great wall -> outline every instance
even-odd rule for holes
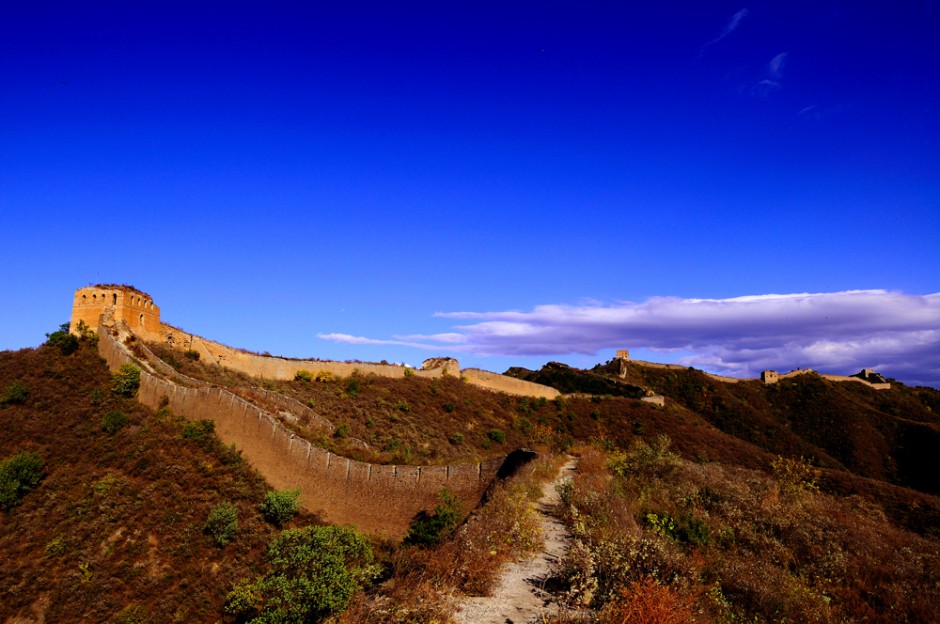
[[[890,389],[891,385],[881,375],[870,369],[863,369],[855,375],[845,376],[819,373],[809,368],[799,368],[786,373],[781,373],[771,370],[763,370],[759,379],[768,386],[777,383],[781,380],[808,374],[817,374],[824,379],[840,383],[847,382],[860,383],[877,390]],[[630,359],[629,350],[617,350],[615,358],[620,364],[620,375],[625,376],[628,364],[652,368],[675,370],[687,370],[689,367],[673,364],[656,363]],[[718,375],[702,371],[706,377],[724,383],[738,383],[758,380],[758,378],[736,378]]]
[[[416,515],[433,509],[444,486],[459,497],[468,509],[474,508],[495,478],[518,461],[518,454],[493,458],[479,463],[436,466],[410,466],[370,464],[338,456],[295,436],[277,417],[291,411],[297,418],[310,409],[257,387],[252,390],[265,394],[266,402],[278,404],[280,414],[275,414],[227,390],[180,374],[139,342],[157,340],[182,349],[194,349],[222,365],[259,377],[291,379],[298,370],[328,371],[341,377],[357,373],[403,378],[407,369],[401,366],[277,358],[247,353],[187,333],[160,322],[159,309],[147,294],[125,286],[96,286],[77,290],[70,325],[74,332],[84,326],[98,333],[98,351],[113,371],[130,362],[142,370],[138,401],[155,410],[165,405],[186,418],[212,420],[219,438],[227,444],[235,444],[242,454],[276,489],[299,489],[304,507],[333,523],[352,524],[365,531],[392,538],[401,538]],[[492,390],[536,397],[555,397],[559,392],[544,386],[473,369],[461,371],[455,359],[432,359],[413,374],[426,377],[462,375],[467,381]],[[136,357],[125,344],[136,337],[147,358]],[[332,424],[313,413],[322,427],[331,428]]]
[[[211,419],[221,440],[240,449],[244,457],[277,489],[299,489],[304,507],[333,523],[354,524],[362,530],[391,538],[402,538],[415,516],[433,509],[444,486],[458,496],[468,509],[475,506],[495,479],[511,469],[519,460],[519,455],[500,456],[480,463],[439,466],[407,466],[370,464],[338,456],[295,436],[277,417],[305,418],[330,432],[333,424],[303,405],[259,387],[251,390],[264,395],[264,403],[277,405],[277,414],[223,388],[181,375],[140,343],[154,342],[196,352],[206,360],[263,379],[292,379],[298,371],[328,372],[338,376],[368,374],[397,378],[412,374],[423,377],[459,376],[467,382],[490,390],[521,396],[555,398],[561,394],[553,388],[477,369],[460,369],[458,361],[448,358],[428,359],[418,371],[397,365],[290,359],[245,352],[186,332],[160,321],[160,310],[146,293],[124,285],[97,285],[76,290],[70,324],[72,332],[86,327],[98,333],[98,351],[113,371],[130,362],[142,370],[137,399],[154,410],[164,406],[189,419]],[[875,372],[864,370],[859,375],[870,375],[871,381],[857,377],[822,375],[829,380],[860,382],[878,389],[889,387]],[[678,369],[683,366],[631,361],[626,350],[617,351],[622,373],[628,364]],[[768,384],[812,370],[799,370],[784,374],[765,371],[762,380]],[[126,345],[134,340],[147,356],[139,358]],[[745,380],[706,374],[717,381],[735,383]],[[664,405],[663,396],[650,396],[642,400]]]

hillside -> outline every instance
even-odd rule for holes
[[[837,533],[843,566],[869,566],[885,553],[861,549],[865,531],[886,543],[923,552],[913,567],[877,572],[907,597],[922,582],[933,588],[940,566],[936,551],[940,512],[934,463],[937,391],[896,385],[886,392],[804,376],[769,387],[756,383],[723,384],[697,371],[632,367],[624,380],[603,365],[586,372],[554,364],[537,371],[518,371],[576,395],[548,401],[489,392],[453,377],[392,379],[368,375],[283,381],[250,378],[172,349],[150,345],[157,356],[176,373],[221,386],[277,412],[286,400],[301,416],[280,412],[285,426],[336,453],[379,463],[430,464],[497,457],[519,447],[537,448],[550,465],[555,454],[572,451],[582,457],[581,474],[566,500],[579,515],[566,518],[596,564],[568,560],[556,581],[568,596],[582,596],[585,574],[605,589],[587,593],[588,623],[619,603],[616,596],[644,579],[619,573],[601,578],[605,548],[644,544],[679,576],[654,578],[691,600],[703,578],[722,585],[728,608],[702,601],[705,623],[750,615],[770,622],[779,587],[747,585],[767,539],[779,540],[779,565],[817,575],[815,554]],[[0,544],[6,560],[0,574],[0,622],[193,622],[246,621],[223,613],[226,597],[238,581],[271,571],[264,552],[280,532],[260,515],[259,506],[269,487],[236,450],[164,408],[155,412],[112,391],[115,381],[95,351],[93,339],[84,339],[69,356],[56,346],[0,354],[0,390],[4,391],[0,459],[34,451],[43,462],[44,478],[15,506],[0,513]],[[448,622],[449,595],[486,592],[500,563],[534,547],[525,499],[533,489],[524,480],[493,491],[464,528],[434,546],[401,548],[374,539],[381,575],[353,600],[344,622]],[[887,613],[887,604],[910,615],[939,613],[933,601],[914,603],[867,578],[852,579],[842,570],[837,586],[825,590],[809,577],[793,590],[811,592],[780,609],[794,617],[825,592],[835,599],[831,613]],[[778,455],[812,458],[821,469],[817,497],[780,499]],[[238,529],[232,542],[220,548],[204,530],[210,511],[229,501],[238,511]],[[647,474],[647,448],[682,469]],[[648,515],[668,513],[678,524],[668,530],[649,524]],[[667,396],[664,408],[638,400],[650,390]],[[318,518],[302,513],[287,526],[318,525]],[[762,493],[763,503],[744,496],[753,487]],[[771,510],[783,519],[756,520]],[[760,574],[789,574],[776,566]],[[675,506],[684,495],[693,507]]]
[[[924,387],[910,388],[892,379],[891,390],[875,390],[859,383],[835,383],[815,374],[799,375],[768,386],[757,380],[726,384],[694,369],[658,368],[631,362],[622,377],[620,363],[613,360],[587,371],[550,363],[537,372],[511,368],[508,373],[571,392],[583,392],[602,383],[631,392],[638,387],[667,397],[667,412],[693,414],[721,432],[773,456],[807,457],[824,470],[823,478],[834,492],[863,494],[880,501],[894,518],[920,530],[938,532],[940,514],[932,502],[924,512],[922,500],[936,501],[934,495],[924,499],[913,491],[935,495],[940,492],[940,391]],[[697,443],[685,440],[677,421],[666,430],[676,437],[677,446],[686,456],[695,457]],[[752,466],[750,455],[734,458],[725,453],[719,461]]]
[[[724,383],[694,369],[659,368],[631,362],[622,376],[618,362],[602,364],[589,371],[551,362],[538,371],[511,368],[506,374],[556,388],[567,395],[550,401],[489,392],[450,376],[434,379],[411,377],[396,379],[361,374],[346,378],[278,380],[257,379],[186,355],[168,346],[150,343],[151,353],[180,373],[222,386],[263,404],[271,392],[308,407],[318,420],[283,420],[294,432],[340,455],[377,463],[428,464],[476,460],[497,456],[517,447],[544,445],[561,452],[575,444],[591,443],[612,448],[628,448],[634,440],[669,434],[677,451],[687,458],[768,470],[775,456],[806,457],[823,470],[822,479],[831,491],[845,495],[858,494],[879,502],[892,519],[920,532],[940,532],[940,468],[935,450],[940,447],[940,391],[922,387],[909,388],[893,380],[891,390],[875,390],[858,383],[834,383],[814,374],[796,376],[768,386],[758,381]],[[637,399],[652,393],[668,397],[665,409]]]
[[[91,344],[84,342],[76,352],[64,356],[55,346],[0,353],[0,390],[8,390],[14,383],[27,390],[23,401],[8,402],[1,409],[0,460],[30,450],[42,459],[44,478],[17,506],[0,513],[0,622],[17,614],[20,622],[218,622],[226,593],[237,579],[252,575],[263,561],[264,549],[277,530],[263,520],[257,509],[267,490],[266,484],[240,456],[210,435],[184,437],[184,423],[170,413],[155,413],[112,391],[113,379]],[[212,509],[221,502],[232,502],[238,510],[237,539],[221,549],[202,530]],[[316,522],[312,516],[302,516],[295,523]],[[111,416],[119,411],[127,420]]]

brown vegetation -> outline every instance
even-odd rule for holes
[[[259,509],[268,487],[235,450],[222,446],[214,436],[186,440],[180,419],[165,411],[156,414],[112,391],[113,380],[94,349],[86,344],[67,357],[54,347],[0,353],[0,388],[17,381],[30,390],[25,402],[0,409],[4,432],[0,439],[0,459],[25,450],[36,452],[44,462],[46,478],[13,509],[0,515],[0,620],[16,615],[52,622],[216,622],[227,592],[237,579],[252,574],[276,530],[262,519]],[[233,504],[238,511],[238,529],[231,543],[220,549],[203,530],[211,509],[222,502]],[[115,429],[115,421],[114,413],[122,413],[127,419]],[[293,522],[308,523],[316,519],[306,514]]]
[[[578,542],[561,568],[571,603],[591,606],[598,622],[673,621],[674,614],[684,614],[682,621],[723,622],[932,622],[940,619],[940,597],[930,589],[940,583],[940,544],[892,526],[878,508],[860,497],[840,498],[816,492],[812,470],[793,462],[778,466],[777,478],[752,470],[684,460],[671,452],[665,437],[648,444],[640,443],[624,454],[586,450],[580,474],[562,496],[567,505],[566,520]],[[648,619],[634,619],[641,610]]]
[[[538,546],[530,501],[539,495],[535,483],[553,474],[552,452],[580,448],[580,475],[563,492],[567,521],[577,540],[557,575],[569,608],[556,622],[928,622],[940,619],[936,589],[940,580],[940,499],[936,498],[939,392],[897,384],[879,393],[860,384],[834,384],[809,374],[768,387],[755,382],[723,384],[694,371],[631,368],[625,382],[667,395],[663,409],[623,395],[538,400],[491,393],[450,377],[438,379],[311,375],[283,382],[255,379],[156,345],[153,351],[181,374],[225,387],[277,413],[281,409],[271,394],[297,402],[330,421],[330,429],[308,416],[282,415],[285,425],[333,452],[372,462],[427,464],[478,460],[525,446],[543,449],[542,459],[489,493],[488,502],[439,544],[422,547],[376,542],[380,578],[352,601],[341,621],[367,624],[447,622],[453,595],[487,593],[503,563]],[[0,618],[44,616],[45,621],[222,621],[225,598],[240,579],[260,578],[269,570],[263,553],[279,531],[259,510],[269,488],[239,456],[198,423],[185,423],[165,409],[154,413],[113,391],[115,384],[86,337],[71,356],[54,347],[0,353],[1,420],[0,461],[22,452],[34,452],[43,462],[44,478],[14,507],[0,514]],[[207,523],[215,509],[237,514],[237,528],[228,543],[227,522]],[[288,528],[317,522],[301,513]],[[137,357],[146,358],[146,349],[130,344]],[[566,372],[566,383],[577,383],[577,374]],[[591,383],[606,375],[600,366]]]

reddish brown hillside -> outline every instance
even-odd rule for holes
[[[274,532],[257,511],[267,488],[253,470],[211,436],[200,441],[183,438],[180,424],[171,414],[155,414],[129,399],[113,394],[111,376],[93,348],[86,344],[67,357],[54,347],[0,353],[0,391],[16,382],[29,391],[25,402],[0,407],[0,460],[23,451],[35,451],[44,462],[45,478],[15,507],[0,514],[0,621],[39,622],[219,622],[224,596],[236,579],[253,575]],[[210,509],[227,500],[238,508],[238,529],[232,542],[220,549],[202,532]],[[127,416],[126,424],[111,435],[102,429],[106,414],[119,411]]]

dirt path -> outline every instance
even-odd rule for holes
[[[496,587],[489,597],[469,597],[460,602],[453,619],[459,624],[528,624],[537,621],[538,616],[551,612],[550,595],[541,589],[551,572],[552,564],[563,556],[567,549],[569,538],[563,525],[552,513],[560,502],[556,487],[561,482],[572,477],[576,468],[576,459],[571,457],[560,470],[554,481],[545,484],[538,502],[538,511],[544,539],[543,550],[526,559],[508,564],[503,570]]]

